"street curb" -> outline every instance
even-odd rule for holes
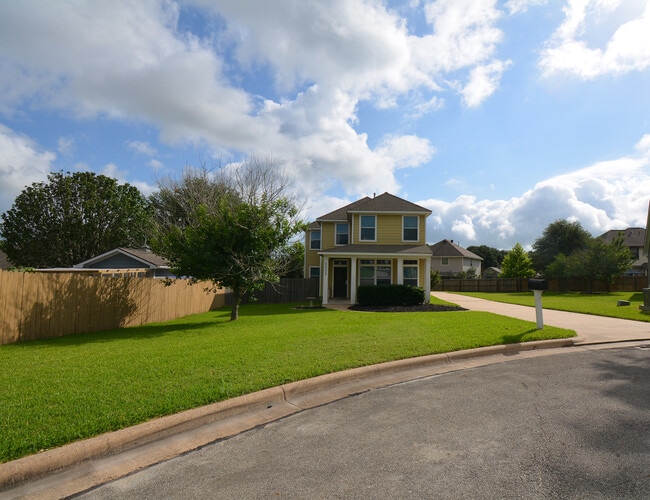
[[[463,362],[474,358],[498,355],[513,355],[521,352],[574,346],[574,339],[557,339],[493,346],[411,358],[356,368],[290,383],[152,420],[135,426],[97,436],[8,462],[0,465],[0,493],[51,474],[57,474],[89,461],[113,456],[175,436],[231,419],[239,420],[239,425],[229,425],[220,433],[201,436],[199,442],[195,439],[187,449],[172,448],[168,456],[157,455],[152,463],[141,462],[130,464],[131,469],[122,475],[190,451],[205,445],[295,413],[373,389],[464,368]],[[106,472],[104,477],[99,477],[95,471],[94,482],[98,484],[115,478],[114,473]],[[86,490],[94,485],[85,485]],[[71,494],[84,490],[78,489]]]

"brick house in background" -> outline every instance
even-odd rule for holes
[[[388,193],[373,197],[365,197],[318,218],[308,226],[305,235],[305,277],[318,278],[323,304],[334,302],[356,304],[356,293],[358,285],[400,284],[410,284],[424,289],[427,304],[430,291],[431,250],[426,244],[426,218],[431,214],[430,210]]]

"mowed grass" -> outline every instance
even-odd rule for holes
[[[639,305],[643,305],[643,294],[639,292],[612,292],[608,294],[595,294],[561,293],[544,291],[542,295],[542,305],[544,309],[558,310],[641,321],[650,322],[650,314],[644,312],[639,309]],[[534,306],[534,299],[533,292],[507,293],[494,293],[465,292],[461,294],[488,300],[530,306]],[[630,306],[617,306],[618,299],[630,301]]]
[[[0,346],[0,461],[4,462],[74,441],[140,423],[150,419],[289,382],[350,368],[410,357],[506,343],[568,337],[575,335],[572,331],[547,326],[539,332],[532,323],[481,312],[375,313],[296,308],[285,304],[242,306],[240,320],[228,322],[230,311],[224,309],[159,324],[12,345]]]

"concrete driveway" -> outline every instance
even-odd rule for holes
[[[102,486],[78,497],[87,499],[232,498],[502,498],[650,498],[650,344],[635,347],[567,349],[559,354],[516,360],[431,377],[371,391],[296,414],[211,445]]]

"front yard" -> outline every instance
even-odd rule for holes
[[[536,331],[534,323],[480,312],[375,313],[313,309],[298,309],[285,304],[241,306],[241,320],[229,323],[230,310],[223,309],[163,323],[12,345],[0,346],[0,463],[74,441],[143,422],[147,420],[289,382],[355,367],[411,357],[499,344],[575,336],[575,332],[551,327]]]
[[[546,292],[542,294],[543,309],[549,309],[603,316],[640,321],[650,322],[650,314],[641,311],[638,306],[643,304],[643,294],[639,292],[614,292],[607,294],[590,294]],[[534,307],[534,298],[532,292],[506,293],[463,292],[460,294],[483,299]],[[617,306],[619,300],[630,301],[630,306]]]

